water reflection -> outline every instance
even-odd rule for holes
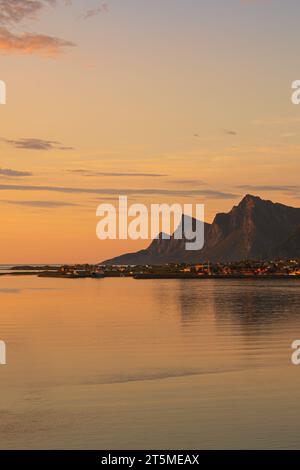
[[[213,312],[217,323],[221,326],[225,324],[239,325],[246,328],[248,333],[252,331],[257,332],[260,326],[264,329],[265,326],[279,327],[282,323],[291,322],[300,322],[300,285],[293,281],[239,281],[206,280],[208,281],[183,281],[174,286],[173,291],[180,308],[181,322],[183,327],[192,323],[197,324],[207,317],[209,312]]]
[[[293,439],[300,417],[298,394],[300,383],[300,370],[290,365],[290,345],[300,334],[300,283],[281,281],[163,280],[135,281],[131,279],[79,280],[28,278],[0,278],[1,314],[0,318],[1,336],[8,344],[8,366],[0,371],[2,423],[0,434],[2,448],[92,447],[115,448],[144,447],[179,448],[228,448],[232,445],[278,447],[281,443],[299,445]],[[285,433],[279,431],[284,421]],[[277,409],[283,410],[277,420]],[[274,429],[278,431],[275,440]]]
[[[255,281],[251,283],[239,283],[227,286],[218,286],[214,283],[213,294],[214,308],[217,321],[220,324],[230,321],[233,325],[239,323],[243,329],[243,333],[249,334],[253,333],[257,334],[260,330],[264,333],[268,332],[268,327],[279,328],[284,324],[298,322],[300,321],[300,286],[292,281],[290,282],[271,281]]]

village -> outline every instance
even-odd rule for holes
[[[182,264],[146,265],[106,265],[98,264],[94,265],[88,264],[83,264],[48,266],[13,266],[8,274],[17,275],[36,275],[44,277],[74,279],[79,278],[91,278],[98,279],[118,277],[131,277],[135,279],[171,279],[175,278],[194,279],[204,279],[208,278],[219,279],[249,278],[256,279],[273,278],[300,279],[300,260],[293,260],[257,261],[245,261],[225,263],[214,263],[208,262],[204,263],[190,264],[180,263]]]

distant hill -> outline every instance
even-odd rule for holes
[[[295,208],[265,200],[256,196],[246,195],[238,206],[234,206],[230,212],[217,214],[212,224],[205,224],[205,244],[203,249],[199,251],[186,251],[185,246],[186,240],[175,240],[173,235],[170,240],[164,240],[161,235],[151,243],[147,249],[134,253],[126,254],[103,262],[103,264],[114,265],[128,264],[132,265],[141,264],[151,264],[156,265],[175,262],[186,262],[190,263],[207,261],[216,262],[225,262],[252,259],[296,258],[300,258],[300,208]]]

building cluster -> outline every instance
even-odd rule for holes
[[[255,277],[300,277],[300,260],[287,260],[251,261],[247,261],[220,263],[210,263],[212,262],[191,264],[179,263],[180,264],[172,263],[158,266],[150,264],[146,265],[124,266],[92,265],[87,264],[83,265],[67,265],[38,268],[39,276],[46,277],[79,278],[129,277],[139,278],[152,277],[182,277],[191,278],[212,277],[216,278]]]
[[[145,266],[101,266],[106,276],[135,276],[140,274],[149,275],[177,275],[189,277],[202,277],[253,277],[264,276],[268,277],[285,276],[300,276],[300,260],[271,260],[267,261],[248,261],[221,263],[212,263],[180,264],[172,263],[159,266],[150,264]]]

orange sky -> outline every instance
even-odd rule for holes
[[[216,212],[227,211],[248,192],[276,201],[299,206],[300,189],[298,185],[300,138],[300,107],[291,104],[291,82],[299,77],[294,52],[299,29],[296,19],[300,6],[293,1],[245,2],[238,0],[200,2],[193,0],[166,0],[162,1],[128,0],[56,2],[56,7],[45,0],[39,0],[35,11],[22,10],[20,1],[13,10],[14,1],[1,0],[0,5],[0,78],[7,84],[7,104],[0,107],[1,131],[0,151],[1,263],[38,263],[97,262],[148,244],[144,242],[99,241],[96,237],[96,209],[98,204],[128,193],[131,202],[205,203],[206,220],[211,222]]]

